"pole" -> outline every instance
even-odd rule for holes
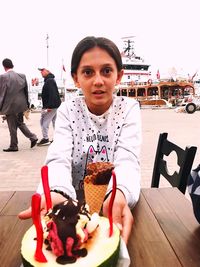
[[[61,81],[63,78],[63,69],[64,61],[62,57],[62,61],[61,72]]]
[[[49,41],[49,37],[48,33],[46,37],[46,41],[47,55],[47,68],[49,65],[49,55],[48,54],[49,44],[48,39]]]

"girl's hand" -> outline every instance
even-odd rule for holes
[[[113,206],[112,214],[113,218],[113,222],[116,224],[119,229],[121,233],[121,236],[127,245],[129,237],[131,233],[133,222],[133,217],[129,207],[128,207],[124,194],[119,190],[117,190]],[[107,217],[108,217],[108,210],[111,193],[108,198],[104,201],[103,208],[103,215]]]
[[[66,200],[66,198],[61,195],[61,194],[53,192],[51,192],[52,205],[55,206],[55,205],[60,203]],[[27,219],[31,218],[31,212],[32,214],[31,207],[27,208],[29,209],[23,211],[18,214],[18,217],[21,219]],[[43,194],[41,197],[41,215],[45,215],[47,211],[46,208],[46,202],[45,197]]]

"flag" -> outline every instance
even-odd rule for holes
[[[65,66],[63,64],[63,71],[66,72]]]
[[[157,72],[156,76],[159,81],[160,78],[160,73],[158,69]]]

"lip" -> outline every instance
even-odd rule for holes
[[[95,91],[91,94],[98,95],[103,95],[105,92],[101,90],[97,90]]]
[[[94,98],[94,99],[99,100],[104,98],[105,96],[105,92],[100,90],[98,90],[92,93],[92,94]]]

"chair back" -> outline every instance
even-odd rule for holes
[[[173,143],[168,140],[167,139],[168,133],[161,133],[159,137],[157,149],[154,164],[152,179],[151,187],[159,187],[160,178],[160,174],[161,175],[167,179],[170,184],[174,187],[177,187],[184,195],[186,190],[187,185],[187,181],[191,170],[194,159],[196,153],[197,147],[193,146],[188,146],[184,149]],[[169,173],[167,163],[167,158],[165,161],[164,156],[166,156],[165,158],[170,155],[172,151],[176,152],[177,158],[177,164],[179,168],[179,171],[174,171],[173,175]]]

